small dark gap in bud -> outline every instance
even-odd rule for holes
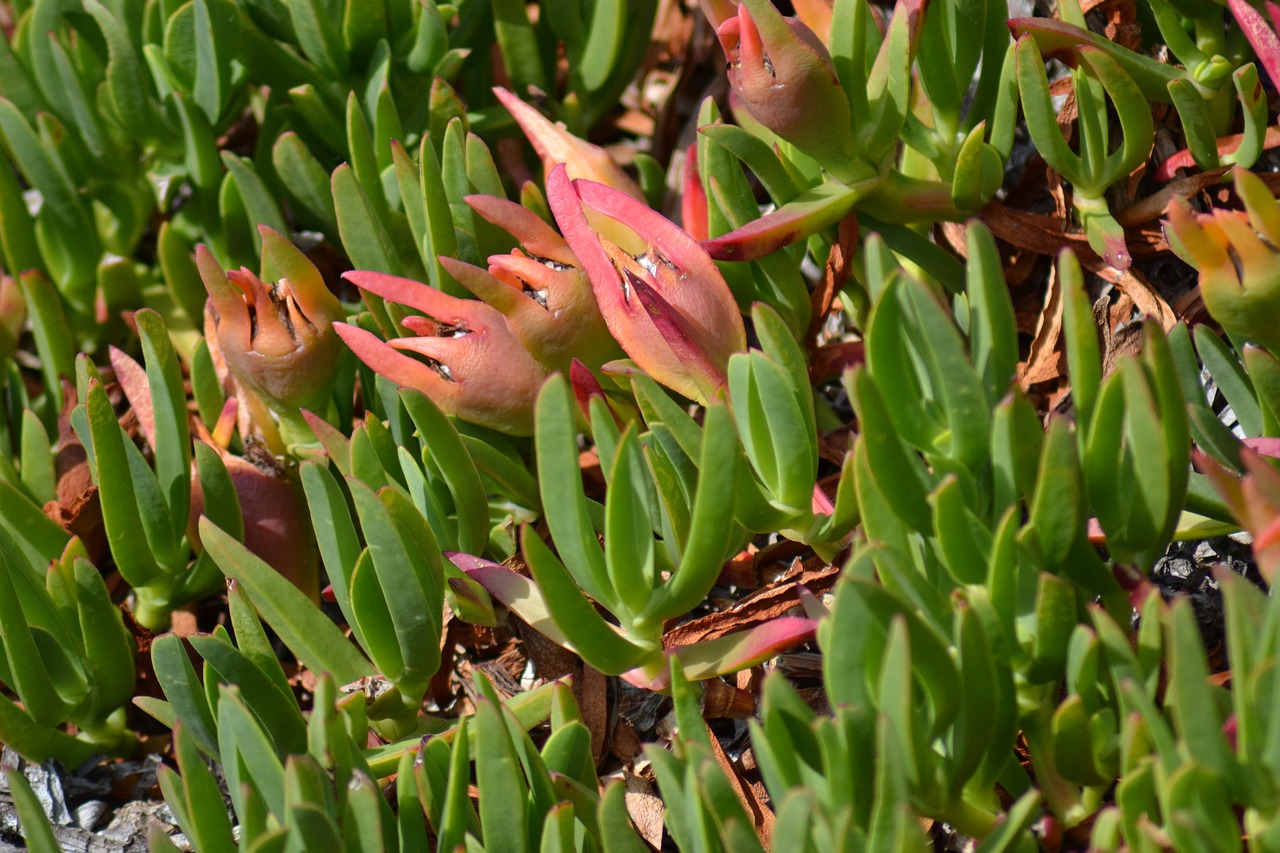
[[[629,304],[631,300],[631,294],[634,283],[643,281],[638,276],[628,269],[623,269],[623,292],[624,298]]]
[[[535,261],[542,264],[550,269],[554,271],[563,271],[573,269],[572,267],[552,259],[537,255],[525,249],[526,256]]]
[[[298,339],[296,330],[286,303],[277,299],[277,293],[274,286],[271,291],[272,303],[278,318],[287,331],[291,340],[296,343]]]
[[[428,368],[447,381],[453,382],[451,370],[449,366],[429,356],[416,352],[406,350],[403,354],[421,363]]]
[[[521,283],[523,293],[543,308],[547,309],[547,303],[548,291],[545,289],[535,289],[525,280],[517,276],[517,280]]]
[[[444,338],[457,338],[462,337],[470,333],[470,329],[463,323],[453,324],[443,323],[437,329],[436,336]]]
[[[1239,281],[1243,282],[1245,277],[1245,270],[1242,260],[1234,246],[1228,245],[1227,249],[1229,257],[1235,269]]]
[[[687,278],[687,273],[679,266],[669,258],[655,250],[651,250],[651,254],[654,259],[670,269],[677,274],[678,278],[682,280]]]

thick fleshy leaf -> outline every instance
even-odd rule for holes
[[[340,683],[346,684],[372,673],[372,668],[326,616],[295,586],[206,519],[202,518],[199,525],[201,540],[224,574],[242,582],[264,618],[305,665],[318,672],[327,671]]]
[[[747,631],[733,633],[717,639],[668,650],[667,655],[679,659],[688,680],[700,680],[733,673],[754,666],[813,638],[817,624],[816,620],[802,617],[781,617]],[[653,675],[647,667],[643,672],[639,671],[624,674],[624,678],[648,689],[663,690],[671,683],[669,670]]]
[[[1081,45],[1088,45],[1108,53],[1138,85],[1149,102],[1169,103],[1167,84],[1186,75],[1182,68],[1160,62],[1127,49],[1103,37],[1064,21],[1047,18],[1017,18],[1008,20],[1007,24],[1015,39],[1020,40],[1027,35],[1032,36],[1044,55],[1074,66],[1078,57],[1077,48]]]
[[[725,261],[743,261],[756,260],[835,224],[845,217],[861,198],[877,188],[880,179],[869,179],[858,184],[848,186],[835,182],[829,182],[805,193],[774,211],[720,237],[707,241],[702,245],[713,259]]]
[[[540,590],[530,579],[499,564],[466,554],[450,554],[449,559],[487,590],[495,599],[514,612],[524,621],[553,642],[566,648],[572,648],[570,641],[560,630],[553,619]]]

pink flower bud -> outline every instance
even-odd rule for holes
[[[588,280],[578,260],[562,237],[533,212],[515,203],[494,196],[473,195],[466,199],[478,214],[518,238],[523,247],[508,254],[490,256],[488,271],[445,257],[439,258],[443,266],[459,283],[504,315],[517,338],[537,360],[552,370],[567,370],[574,357],[595,368],[622,353],[607,330]]]
[[[499,311],[480,301],[455,298],[416,281],[376,272],[356,271],[344,274],[344,278],[371,293],[418,310],[429,316],[410,315],[401,322],[415,335],[384,341],[358,327],[342,323],[334,324],[338,334],[357,355],[374,370],[392,381],[425,392],[442,410],[470,422],[515,435],[532,434],[534,398],[548,372],[526,350]]]
[[[567,242],[586,270],[609,331],[635,363],[653,378],[691,399],[707,402],[726,384],[728,356],[746,349],[745,331],[741,315],[732,295],[711,258],[696,240],[659,214],[624,193],[593,181],[571,181],[563,165],[548,176],[548,200]],[[626,229],[640,251],[633,255],[589,225],[588,211],[612,219],[615,226]]]
[[[845,176],[856,154],[849,103],[836,75],[831,57],[821,39],[799,20],[783,17],[768,0],[747,0],[739,6],[735,17],[726,18],[716,31],[729,63],[728,81],[751,115],[779,136],[811,156],[837,177]]]

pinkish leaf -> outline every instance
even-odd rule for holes
[[[704,242],[703,247],[713,259],[725,261],[748,261],[761,258],[837,223],[852,210],[858,201],[879,185],[880,179],[876,178],[852,186],[831,182],[820,185],[780,208],[723,236]]]
[[[830,499],[823,490],[820,485],[815,484],[811,504],[811,511],[816,515],[822,515],[829,516],[834,513],[834,506]]]
[[[704,399],[711,400],[718,390],[727,386],[727,375],[712,359],[695,339],[697,332],[661,295],[642,278],[634,276],[628,269],[629,283],[637,298],[676,357],[689,368],[689,372]]]
[[[517,615],[523,621],[548,639],[564,648],[572,650],[572,646],[553,620],[541,592],[532,580],[500,565],[471,555],[456,553],[446,554],[452,562],[483,587],[495,599]]]
[[[1152,175],[1157,182],[1173,181],[1178,169],[1191,168],[1195,165],[1194,159],[1189,149],[1183,149],[1176,152],[1160,163]],[[1234,152],[1244,140],[1244,134],[1234,134],[1218,138],[1216,145],[1217,152],[1220,157]],[[1266,129],[1262,150],[1269,150],[1280,146],[1280,127],[1271,126]]]
[[[380,272],[360,270],[353,270],[343,274],[343,278],[360,288],[390,301],[414,308],[426,314],[437,317],[454,307],[449,300],[454,298],[424,283],[402,277]]]
[[[549,173],[559,165],[565,165],[573,178],[586,178],[603,183],[635,198],[644,199],[643,192],[612,158],[605,149],[574,136],[561,124],[552,122],[512,93],[500,87],[494,87],[493,92],[516,120],[542,161],[545,171]]]
[[[760,663],[813,638],[817,627],[817,619],[787,616],[774,619],[753,629],[686,646],[664,650],[668,659],[673,656],[680,660],[685,676],[690,680],[701,680],[740,671]],[[661,672],[655,673],[649,668],[637,669],[621,676],[630,683],[653,690],[663,690],[670,686],[670,670],[667,664]]]
[[[1206,476],[1221,496],[1237,521],[1243,521],[1247,514],[1247,508],[1240,479],[1203,452],[1197,449],[1192,450],[1192,460],[1195,468]]]
[[[116,376],[116,380],[137,417],[139,424],[148,444],[154,453],[156,445],[155,426],[152,397],[145,369],[131,357],[113,345],[109,349],[109,359]]]
[[[1280,458],[1280,438],[1270,437],[1255,437],[1251,438],[1243,438],[1242,443],[1259,455],[1272,458]]]
[[[447,382],[440,374],[425,364],[398,351],[372,333],[353,325],[340,323],[334,325],[340,337],[357,356],[377,372],[399,384],[417,388],[431,395],[428,389]]]
[[[576,358],[571,361],[570,374],[570,379],[576,401],[584,418],[590,423],[590,402],[592,398],[597,397],[605,399],[604,391],[598,380],[586,365]]]
[[[226,399],[211,433],[212,445],[217,449],[225,450],[229,447],[237,422],[240,407],[238,398],[233,396]]]
[[[343,475],[350,475],[349,454],[349,440],[342,432],[319,416],[308,410],[302,409],[301,414],[304,420],[324,449],[326,454],[335,464]]]

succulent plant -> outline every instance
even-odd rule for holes
[[[0,8],[0,742],[48,771],[164,750],[159,785],[180,831],[195,850],[380,850],[914,849],[932,841],[986,849],[1269,849],[1276,844],[1275,607],[1248,577],[1273,582],[1279,553],[1280,353],[1272,275],[1280,231],[1273,180],[1248,171],[1279,141],[1266,93],[1280,61],[1273,5],[1153,0],[1018,19],[988,0],[754,0],[546,2],[16,0]],[[1166,575],[1171,542],[1247,532],[1247,575],[1197,570],[1176,595]],[[24,780],[7,768],[5,783],[33,850],[59,844]],[[1175,290],[1173,255],[1195,267],[1194,291]],[[149,849],[174,850],[180,840],[155,829]],[[1222,623],[1198,605],[1217,589]]]

